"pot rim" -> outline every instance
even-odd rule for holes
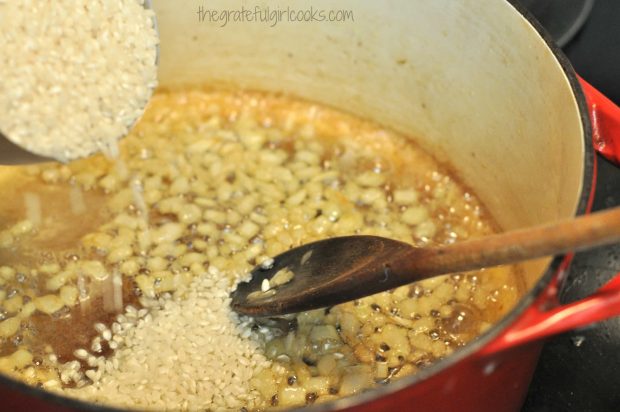
[[[558,273],[567,255],[558,255],[553,257],[546,270],[533,287],[521,298],[516,306],[498,322],[477,338],[449,356],[410,376],[400,379],[385,386],[372,389],[358,395],[347,398],[339,399],[315,406],[298,408],[293,410],[302,409],[306,412],[319,412],[331,410],[342,410],[368,403],[404,390],[446,370],[465,359],[475,354],[507,330],[536,300]],[[593,193],[596,162],[595,153],[592,143],[592,128],[587,101],[576,72],[565,54],[535,17],[517,0],[506,0],[532,27],[544,42],[552,53],[567,79],[578,109],[583,133],[584,145],[584,162],[581,189],[575,215],[581,215],[588,212]]]
[[[545,272],[532,288],[522,297],[517,305],[504,317],[476,339],[450,355],[413,375],[400,379],[385,386],[375,388],[351,397],[339,399],[322,404],[297,408],[309,412],[317,412],[346,409],[377,400],[419,383],[451,367],[474,354],[505,332],[534,302],[545,289],[557,273],[566,255],[557,255],[549,264]],[[578,108],[584,139],[584,166],[581,191],[575,215],[586,214],[592,193],[595,173],[595,156],[592,144],[592,129],[586,100],[574,68],[561,49],[529,11],[516,0],[506,0],[534,29],[549,48],[562,70],[568,81]],[[60,406],[78,410],[104,412],[120,412],[125,410],[119,408],[87,402],[59,395],[49,391],[20,382],[0,373],[0,385]]]

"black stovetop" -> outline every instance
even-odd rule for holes
[[[572,332],[552,338],[545,346],[522,412],[561,412],[566,411],[595,412],[620,411],[620,318],[615,318],[582,330]],[[564,49],[579,74],[614,101],[620,105],[620,0],[597,0],[583,29]],[[620,271],[620,244],[577,255],[568,277],[566,287],[561,297],[563,302],[568,302],[587,296]],[[620,205],[620,168],[598,157],[598,181],[594,210]]]

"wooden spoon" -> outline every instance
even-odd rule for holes
[[[330,306],[370,295],[406,284],[444,274],[478,269],[595,247],[620,241],[620,207],[560,222],[502,233],[486,237],[443,246],[418,248],[403,242],[375,236],[350,236],[331,238],[303,245],[277,256],[269,267],[258,266],[251,273],[251,279],[245,283],[240,283],[232,295],[232,308],[239,313],[255,316],[275,316]]]

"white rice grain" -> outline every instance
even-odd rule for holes
[[[132,328],[122,329],[112,337],[109,328],[103,331],[102,336],[116,352],[105,362],[85,372],[85,376],[94,383],[77,388],[64,388],[63,392],[70,396],[94,402],[147,410],[232,410],[247,406],[257,405],[260,395],[250,388],[249,378],[262,368],[271,366],[262,353],[260,339],[250,329],[251,322],[247,320],[242,321],[230,310],[230,282],[217,270],[210,268],[207,274],[197,278],[187,287],[167,299],[160,299],[160,307],[152,309],[150,322],[141,321],[137,317],[126,316],[126,321],[135,323]],[[135,307],[126,311],[126,315],[136,313]]]
[[[34,153],[64,161],[87,156],[99,150],[113,157],[118,155],[116,140],[126,135],[129,129],[140,116],[156,84],[156,60],[158,37],[154,27],[154,13],[144,8],[142,0],[120,0],[112,2],[103,0],[56,0],[49,2],[34,2],[30,0],[14,0],[0,3],[0,55],[6,56],[0,60],[0,128],[4,135],[15,143]]]

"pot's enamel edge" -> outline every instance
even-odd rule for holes
[[[535,285],[505,317],[477,339],[449,357],[438,362],[414,375],[392,383],[388,386],[372,390],[350,398],[342,399],[311,407],[299,408],[309,412],[349,409],[367,403],[372,402],[417,384],[457,364],[468,357],[483,357],[478,353],[486,346],[503,334],[519,317],[523,315],[532,304],[544,294],[548,294],[548,297],[556,297],[558,290],[552,290],[552,281],[560,276],[562,267],[569,264],[570,258],[564,255],[554,257],[544,274]],[[575,214],[580,215],[590,212],[596,183],[596,158],[594,149],[592,145],[592,127],[589,115],[589,109],[584,92],[579,82],[577,74],[565,54],[529,11],[519,4],[517,0],[506,0],[530,23],[544,41],[561,67],[573,93],[579,112],[583,134],[584,148],[584,162],[581,192]],[[531,350],[539,351],[541,346],[535,345]]]

